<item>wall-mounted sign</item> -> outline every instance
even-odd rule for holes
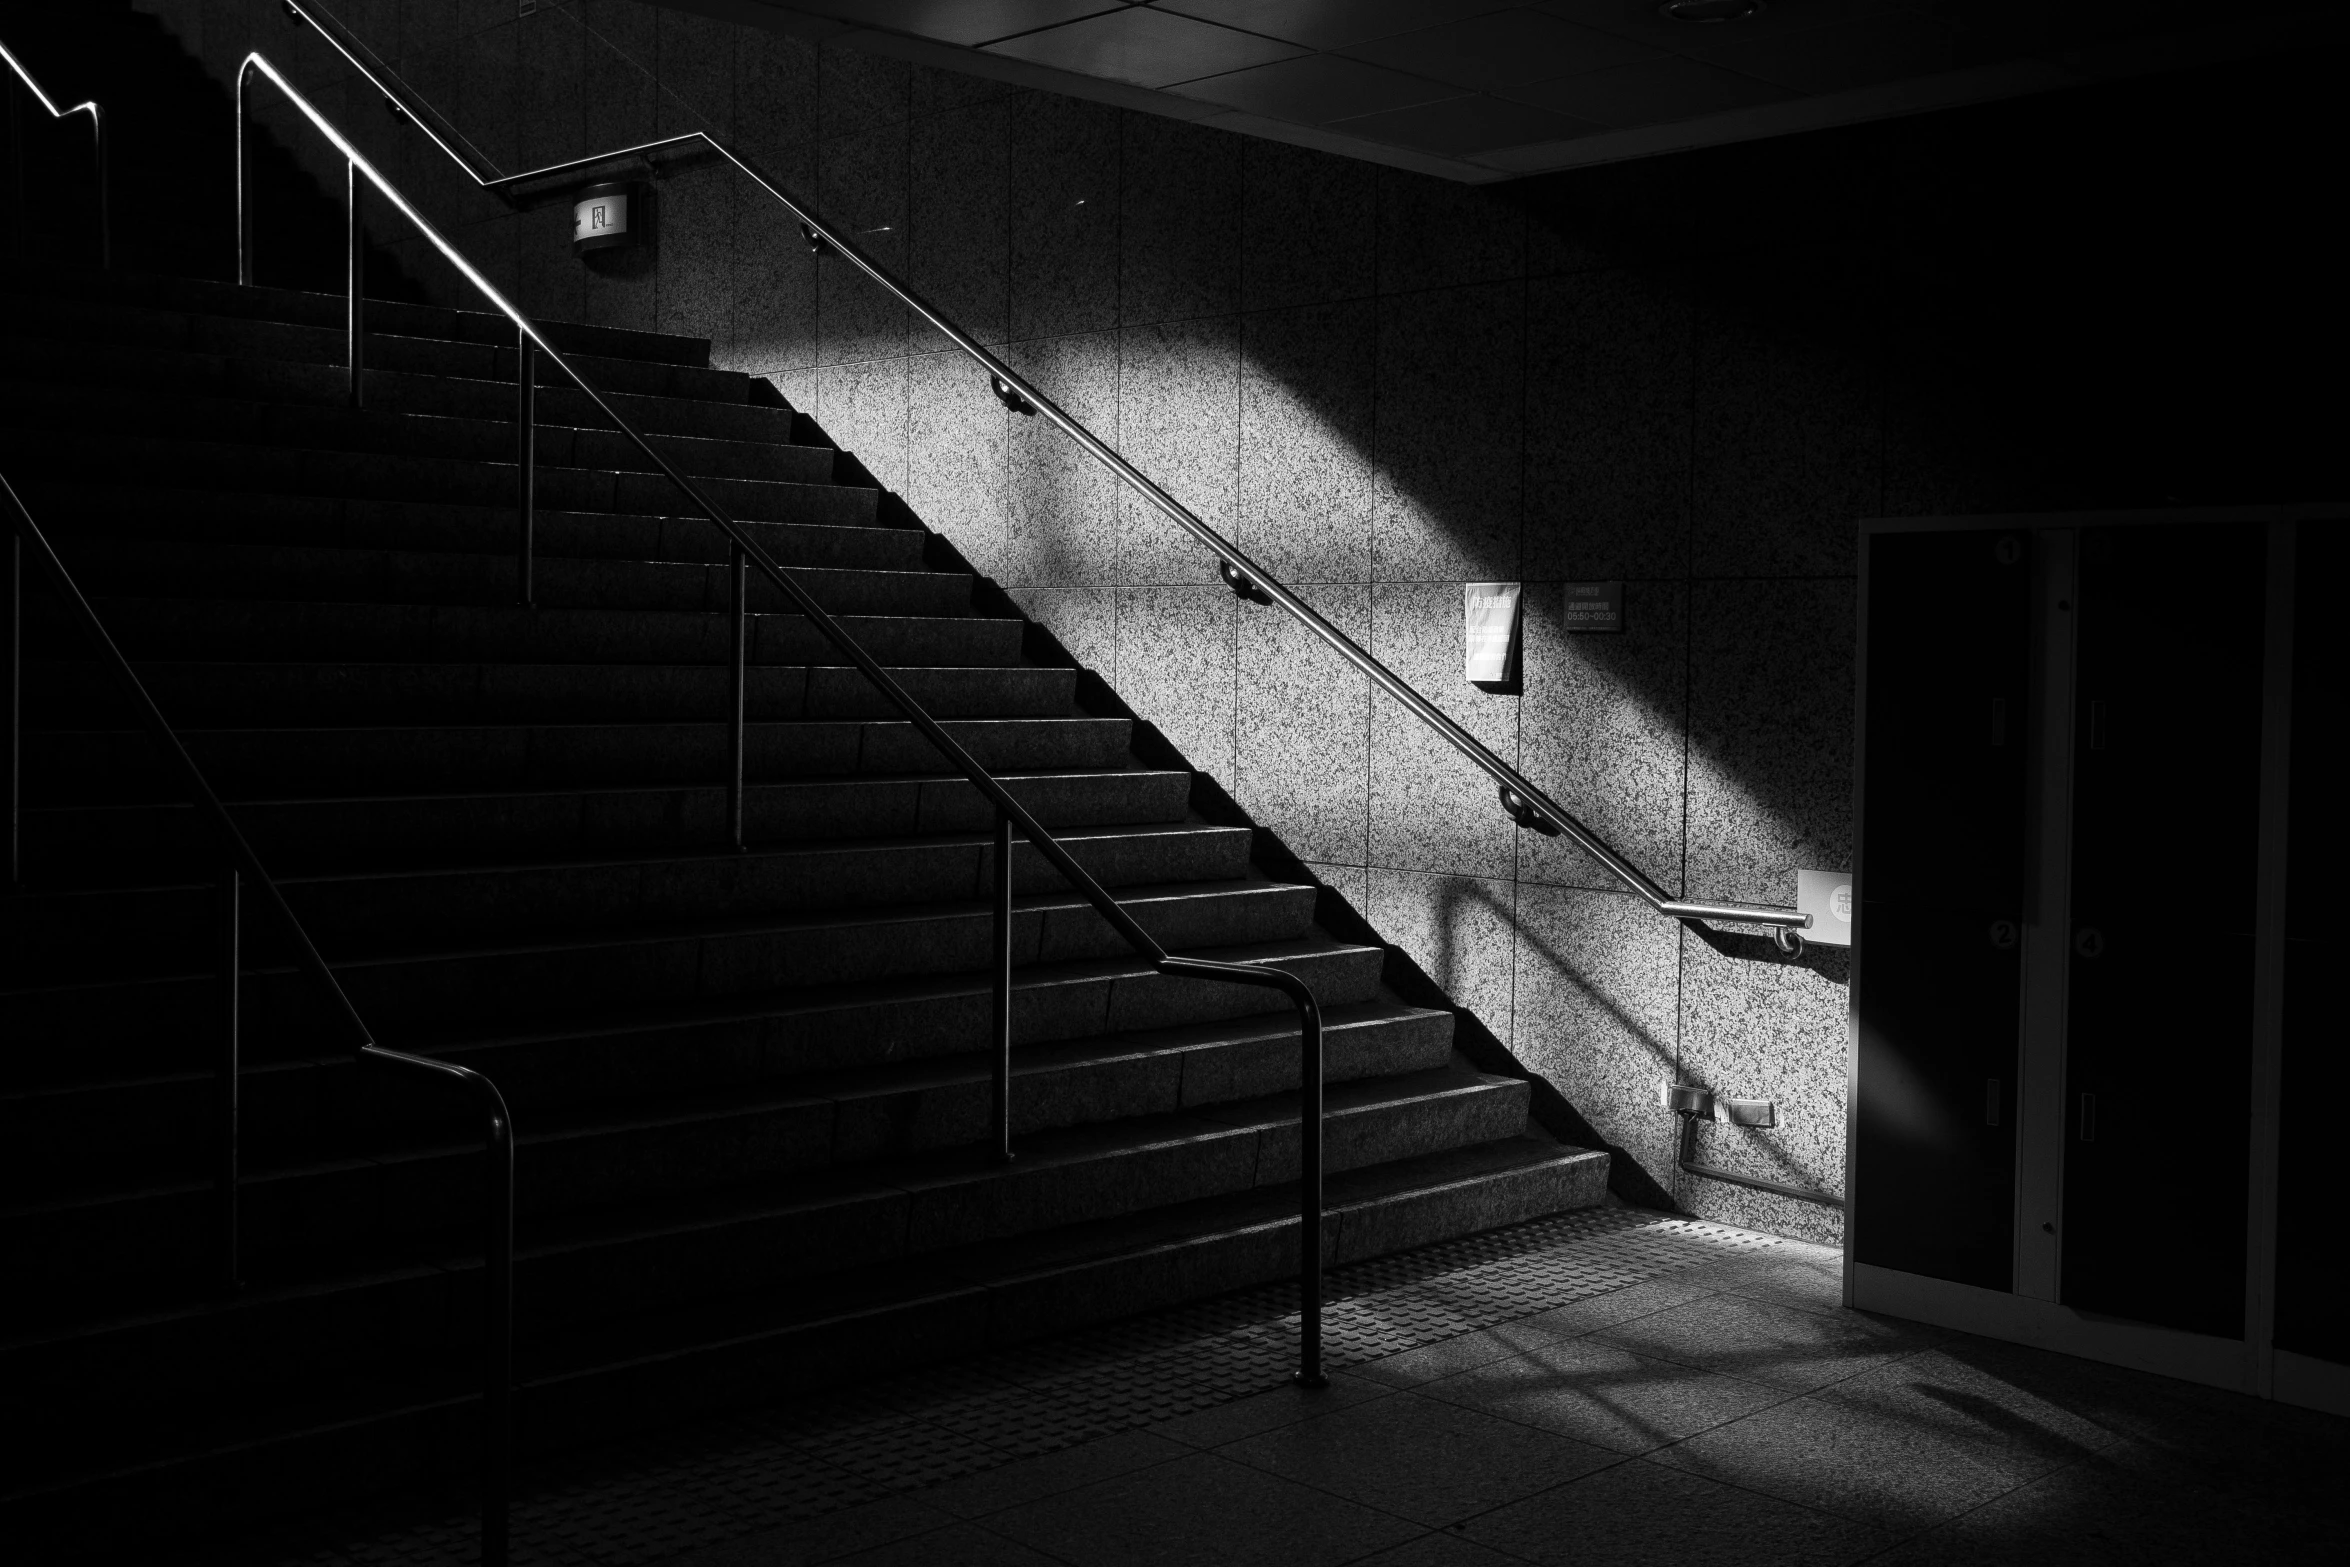
[[[1466,583],[1464,590],[1465,678],[1471,683],[1506,683],[1516,678],[1521,585],[1514,582]]]
[[[1847,872],[1798,869],[1797,911],[1812,916],[1811,923],[1800,932],[1805,941],[1819,945],[1848,947],[1852,945],[1854,898],[1851,874]]]
[[[587,187],[575,197],[573,250],[577,254],[626,246],[637,242],[644,206],[640,187],[625,183],[611,183]]]
[[[1623,597],[1621,581],[1564,583],[1564,629],[1569,632],[1621,632],[1623,628]]]

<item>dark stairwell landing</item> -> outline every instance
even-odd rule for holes
[[[0,461],[385,1042],[475,1066],[504,1087],[519,1127],[521,1448],[528,1454],[1275,1279],[1294,1266],[1295,1025],[1256,991],[1155,977],[1023,848],[1016,863],[1014,1166],[985,1159],[989,813],[802,621],[753,596],[747,853],[721,850],[726,570],[721,542],[574,396],[541,396],[537,608],[514,606],[513,350],[502,319],[410,303],[371,304],[366,409],[345,407],[341,299],[178,274],[17,266],[6,272]],[[11,1279],[0,1358],[16,1411],[0,1519],[44,1556],[86,1553],[463,1473],[476,1421],[476,1154],[448,1106],[399,1081],[362,1077],[264,920],[247,928],[242,1291],[216,1296],[208,1232],[215,863],[109,681],[40,587],[26,589],[25,881],[6,901],[4,1153]],[[1461,1059],[1447,1010],[1406,1004],[1381,985],[1383,950],[1316,925],[1316,889],[1257,865],[1250,828],[1194,810],[1195,778],[760,380],[709,369],[707,342],[575,325],[550,336],[787,565],[1173,950],[1284,967],[1311,982],[1329,1019],[1328,1258],[1345,1263],[1602,1201],[1609,1160],[1529,1121],[1529,1084]]]

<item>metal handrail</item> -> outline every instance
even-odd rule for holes
[[[1768,928],[1783,952],[1799,952],[1812,917],[1795,909],[1749,903],[1675,898],[1525,777],[1114,450],[1020,374],[741,155],[705,132],[696,131],[506,176],[460,149],[431,122],[440,119],[405,84],[360,57],[373,52],[312,0],[283,0],[288,16],[311,23],[334,49],[483,188],[511,202],[519,186],[672,149],[698,148],[733,165],[795,216],[812,249],[838,255],[908,307],[989,373],[991,389],[1013,412],[1047,419],[1134,492],[1215,554],[1225,584],[1245,600],[1282,608],[1495,782],[1503,810],[1523,828],[1572,841],[1660,915],[1686,921],[1715,921]]]
[[[119,681],[137,717],[219,840],[225,859],[219,904],[222,995],[215,1184],[216,1262],[224,1291],[239,1285],[240,947],[242,887],[255,888],[291,943],[296,967],[318,985],[353,1040],[355,1059],[424,1074],[466,1090],[480,1104],[488,1162],[484,1204],[485,1269],[483,1370],[486,1430],[491,1433],[484,1489],[496,1502],[484,1512],[484,1561],[503,1562],[508,1445],[501,1437],[511,1426],[514,1170],[512,1121],[502,1094],[489,1077],[468,1067],[381,1046],[284,896],[11,483],[0,475],[11,526],[5,599],[8,661],[8,791],[11,886],[20,885],[18,763],[21,754],[22,568],[27,547],[59,598]]]
[[[1298,1009],[1301,1027],[1300,1384],[1321,1386],[1322,1026],[1318,1003],[1304,980],[1278,969],[1169,954],[1017,799],[928,713],[748,531],[716,505],[609,403],[527,317],[260,53],[248,53],[237,72],[240,278],[251,281],[251,222],[244,166],[250,88],[256,77],[266,79],[345,160],[352,211],[349,313],[354,397],[361,377],[358,347],[363,331],[357,252],[362,240],[356,206],[363,178],[484,298],[515,324],[520,352],[519,379],[526,408],[535,376],[534,356],[543,354],[698,511],[724,533],[732,549],[734,746],[733,816],[740,827],[742,698],[748,568],[754,567],[995,807],[995,1091],[1000,1151],[1007,1155],[1010,1063],[1010,845],[1014,827],[1157,973],[1218,980],[1278,990]]]
[[[103,107],[93,99],[61,109],[22,62],[1,42],[0,57],[52,119],[61,120],[86,111],[92,124],[96,183],[100,268],[106,269],[111,267],[108,156]]]

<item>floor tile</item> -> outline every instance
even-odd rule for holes
[[[1586,1567],[1832,1567],[1866,1558],[1890,1545],[1893,1537],[1851,1520],[1796,1507],[1636,1459],[1471,1521],[1462,1533],[1530,1563]]]
[[[989,1529],[1072,1563],[1095,1567],[1310,1567],[1347,1562],[1414,1537],[1419,1531],[1389,1515],[1213,1454],[1202,1453],[992,1515]]]
[[[953,1516],[905,1498],[893,1498],[749,1536],[673,1558],[663,1567],[810,1567],[914,1536],[932,1533],[955,1522]]]
[[[1225,1456],[1429,1526],[1447,1525],[1619,1461],[1615,1453],[1444,1402],[1404,1393],[1282,1428],[1220,1450]]]
[[[1513,1325],[1470,1333],[1352,1367],[1350,1374],[1400,1388],[1426,1383],[1498,1359],[1516,1355],[1552,1341],[1550,1335]]]
[[[1543,1348],[1480,1366],[1421,1388],[1424,1395],[1626,1453],[1643,1453],[1751,1413],[1792,1396],[1758,1383],[1671,1362],[1646,1359],[1599,1339],[1558,1340]]]
[[[1640,1354],[1718,1371],[1802,1392],[1856,1375],[1886,1361],[1926,1348],[1949,1336],[1938,1330],[1850,1311],[1822,1314],[1726,1295],[1717,1295],[1601,1330],[1600,1337]]]
[[[1565,1337],[1578,1336],[1665,1311],[1717,1293],[1716,1287],[1701,1280],[1693,1269],[1689,1274],[1674,1274],[1630,1285],[1529,1317],[1513,1325],[1518,1329]]]
[[[1364,1558],[1353,1567],[1522,1567],[1521,1560],[1472,1542],[1454,1530],[1433,1531],[1404,1545]]]
[[[1144,1432],[1127,1432],[985,1471],[916,1493],[915,1500],[959,1517],[974,1518],[1190,1454],[1195,1448]]]
[[[1901,1535],[1928,1528],[2010,1491],[2055,1463],[1988,1447],[1968,1436],[1869,1413],[1850,1405],[1801,1397],[1696,1436],[1653,1454],[1654,1461],[1820,1510],[1831,1511]]]
[[[1150,1434],[1199,1448],[1214,1447],[1375,1398],[1390,1396],[1391,1387],[1347,1373],[1332,1373],[1323,1389],[1279,1388],[1152,1426]]]
[[[916,1536],[837,1560],[837,1567],[990,1567],[1062,1567],[1056,1559],[1020,1543],[972,1524],[956,1524],[930,1534]]]

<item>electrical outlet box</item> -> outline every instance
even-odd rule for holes
[[[1744,1099],[1727,1098],[1716,1101],[1716,1119],[1731,1125],[1767,1128],[1776,1126],[1775,1102],[1767,1099]]]

